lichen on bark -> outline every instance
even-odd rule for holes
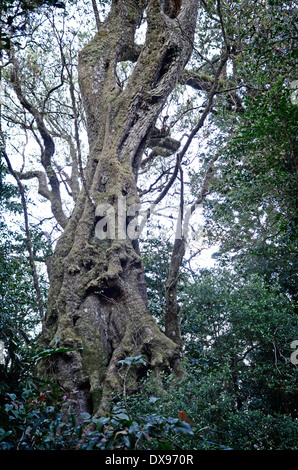
[[[64,390],[76,392],[76,412],[105,412],[111,398],[121,390],[121,379],[118,373],[118,362],[128,356],[143,355],[147,356],[147,367],[157,372],[164,370],[180,373],[180,347],[160,331],[150,313],[147,306],[143,266],[137,243],[129,238],[99,240],[96,236],[96,207],[100,204],[108,203],[114,208],[116,227],[118,231],[118,201],[120,196],[124,196],[129,204],[138,204],[137,177],[141,158],[147,139],[168,96],[175,86],[191,52],[196,21],[197,0],[184,0],[179,16],[173,20],[163,13],[161,1],[119,0],[112,3],[110,14],[97,35],[79,54],[79,82],[86,115],[89,144],[89,156],[85,173],[86,186],[82,188],[72,215],[57,245],[51,264],[50,289],[46,322],[47,328],[42,335],[46,344],[62,346],[77,349],[54,357],[50,371]],[[118,61],[127,60],[128,55],[136,61],[134,69],[125,89],[120,91],[116,81],[116,66]],[[137,57],[134,41],[135,32],[147,7],[148,29],[145,44]]]

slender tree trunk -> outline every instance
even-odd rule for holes
[[[220,155],[216,154],[210,161],[201,186],[201,189],[196,200],[192,205],[188,214],[184,214],[183,173],[181,165],[182,159],[188,148],[193,138],[203,126],[209,113],[212,108],[214,97],[216,93],[222,71],[226,65],[228,58],[228,51],[223,54],[211,85],[207,104],[199,120],[190,134],[187,141],[182,149],[177,156],[176,173],[180,170],[181,187],[180,198],[180,215],[177,222],[177,231],[172,253],[166,285],[165,300],[165,334],[176,343],[181,351],[183,346],[180,325],[180,320],[178,304],[178,284],[180,272],[185,252],[188,234],[189,217],[195,210],[197,206],[201,204],[207,195],[212,177],[214,165]]]
[[[43,336],[44,342],[78,350],[57,355],[41,367],[41,372],[53,374],[63,390],[76,392],[76,412],[105,410],[113,392],[119,391],[120,379],[117,370],[118,361],[127,356],[142,354],[148,357],[148,368],[180,372],[180,351],[178,346],[158,329],[147,308],[143,268],[136,241],[127,236],[126,229],[132,219],[127,215],[124,219],[119,204],[124,201],[130,207],[139,202],[136,182],[140,161],[147,139],[168,96],[175,86],[191,54],[197,14],[197,0],[184,0],[180,10],[164,11],[162,2],[154,0],[148,2],[144,0],[113,1],[109,17],[100,27],[98,34],[79,54],[79,76],[81,92],[85,109],[90,152],[85,176],[86,183],[78,197],[74,211],[58,243],[51,263],[50,276],[50,289],[45,329]],[[115,237],[100,239],[96,229],[103,220],[103,214],[99,209],[107,205],[115,216]],[[115,71],[117,63],[124,60],[135,61],[134,70],[124,90],[117,86]],[[134,34],[147,7],[148,26],[145,44],[142,48],[134,44]],[[146,371],[138,370],[139,376]]]
[[[185,252],[185,247],[186,241],[184,237],[175,240],[172,253],[165,293],[165,333],[172,341],[176,343],[181,351],[183,346],[180,325],[180,318],[178,308],[178,282],[182,263]]]

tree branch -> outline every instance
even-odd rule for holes
[[[15,92],[22,106],[32,115],[36,122],[38,130],[42,138],[43,144],[41,155],[41,161],[51,186],[51,198],[50,198],[53,214],[62,228],[65,228],[68,222],[68,219],[63,211],[60,190],[60,184],[56,174],[53,168],[51,160],[54,154],[55,150],[54,142],[49,131],[46,128],[42,115],[35,106],[34,106],[27,100],[22,91],[19,81],[19,65],[17,60],[11,52],[11,61],[13,65],[11,76],[11,81]]]
[[[97,5],[96,0],[92,0],[92,5],[94,13],[96,23],[97,27],[98,32],[99,31],[101,26],[101,22],[100,19]]]
[[[38,193],[50,201],[51,201],[52,194],[48,187],[45,173],[41,171],[35,170],[31,171],[29,171],[25,173],[15,171],[15,173],[21,181],[22,180],[27,180],[35,178],[37,178],[39,185],[38,189]]]
[[[42,297],[38,279],[38,277],[34,257],[33,249],[30,231],[29,225],[29,221],[26,201],[24,189],[20,179],[14,171],[12,167],[8,156],[5,149],[5,141],[4,136],[1,129],[0,133],[2,142],[2,146],[1,151],[7,164],[10,173],[16,181],[18,186],[21,198],[23,210],[25,226],[26,239],[29,256],[29,260],[32,273],[34,287],[37,296],[38,308],[43,330],[46,328],[45,323],[45,317],[43,307]]]

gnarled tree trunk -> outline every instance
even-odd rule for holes
[[[47,344],[57,345],[78,350],[57,355],[46,371],[53,373],[63,389],[76,392],[77,412],[104,410],[113,392],[119,390],[118,361],[128,356],[143,354],[148,357],[148,368],[179,371],[180,350],[178,345],[160,331],[147,309],[142,260],[139,255],[137,241],[128,236],[125,230],[131,219],[121,212],[121,201],[130,206],[139,202],[136,182],[141,158],[147,140],[166,99],[175,86],[190,56],[197,15],[197,0],[185,0],[181,3],[141,0],[113,0],[108,18],[100,27],[98,34],[79,54],[79,80],[86,115],[89,144],[89,157],[85,175],[85,184],[77,200],[74,211],[58,243],[51,263],[49,296],[45,330],[43,336]],[[115,237],[99,237],[96,228],[104,215],[100,209],[108,204],[115,216]],[[136,64],[124,90],[118,87],[115,74],[117,62],[131,59]],[[134,35],[146,9],[148,24],[145,44],[141,47],[135,44]]]

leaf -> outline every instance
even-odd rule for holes
[[[0,430],[0,441],[1,441],[11,434],[12,434],[12,431],[9,431],[5,432],[1,427]]]
[[[118,361],[119,364],[125,364],[131,366],[131,365],[140,364],[146,365],[146,360],[148,358],[144,355],[137,355],[139,356],[132,357],[128,357],[122,360]]]
[[[190,424],[186,422],[181,421],[177,421],[179,422],[173,427],[173,430],[175,430],[175,432],[181,432],[193,435],[194,433],[192,428]]]
[[[96,428],[98,432],[101,432],[103,427],[110,421],[110,418],[104,417],[99,418],[98,420],[94,420],[95,423],[96,421]]]
[[[154,397],[150,397],[149,399],[149,403],[153,403],[152,404],[156,403],[159,399],[160,398]]]
[[[123,440],[126,447],[130,449],[131,447],[132,449],[132,444],[130,440],[130,437],[126,435],[124,437],[123,435]]]
[[[185,411],[180,411],[178,412],[178,416],[180,420],[180,421],[185,422],[189,424],[195,425],[194,424],[194,423],[189,420]]]
[[[120,424],[125,425],[129,425],[127,424],[131,422],[130,421],[128,415],[124,413],[119,413],[119,414],[112,417],[112,423],[118,425]]]
[[[36,353],[31,356],[34,361],[39,361],[40,359],[48,357],[54,354],[63,353],[68,352],[81,350],[83,348],[65,348],[61,347],[63,348],[47,348]]]
[[[162,450],[172,450],[172,448],[168,443],[159,441],[158,444],[159,449]]]
[[[185,411],[180,411],[178,412],[178,416],[180,420],[181,421],[186,421],[187,415]]]

